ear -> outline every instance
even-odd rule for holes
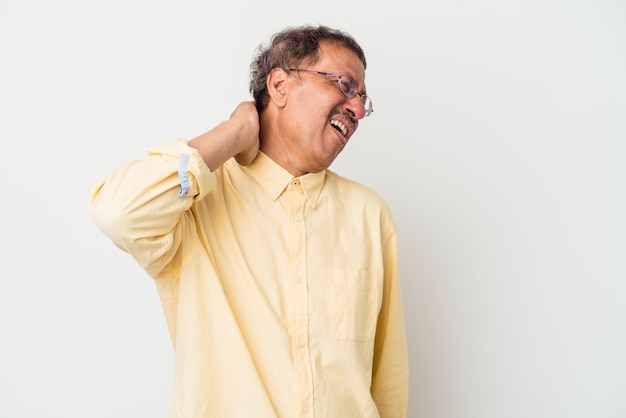
[[[288,88],[287,83],[289,77],[289,73],[281,68],[274,68],[270,73],[267,78],[266,84],[270,98],[270,101],[279,107],[284,107],[287,102],[287,92]]]

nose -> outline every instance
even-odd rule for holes
[[[361,100],[361,95],[357,94],[352,98],[346,100],[346,109],[355,119],[359,120],[365,117],[366,110]]]

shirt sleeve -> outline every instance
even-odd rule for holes
[[[373,398],[377,406],[381,418],[406,418],[408,399],[408,382],[409,370],[403,306],[397,266],[397,238],[395,234],[384,244],[384,256],[385,270],[382,307],[379,315],[375,341],[373,365],[373,376],[371,390]]]
[[[97,183],[92,190],[89,202],[90,212],[98,227],[122,250],[132,255],[139,264],[154,278],[171,260],[181,241],[181,224],[192,217],[185,215],[195,201],[200,200],[212,190],[216,182],[215,175],[211,172],[195,149],[189,146],[185,140],[180,139],[148,150],[147,158],[131,162],[122,168],[106,176]]]

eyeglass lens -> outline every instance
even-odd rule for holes
[[[355,97],[358,93],[358,88],[355,81],[351,78],[347,76],[342,76],[338,78],[340,87],[343,93],[349,98]],[[361,101],[364,106],[366,111],[366,115],[370,115],[373,110],[371,104],[371,100],[368,96],[359,94]]]

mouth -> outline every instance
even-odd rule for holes
[[[331,114],[330,125],[338,132],[347,140],[354,132],[357,126],[357,122],[348,114],[336,111]]]
[[[337,120],[331,120],[330,122],[331,126],[341,133],[344,137],[347,135],[348,131],[345,125],[341,122]]]

